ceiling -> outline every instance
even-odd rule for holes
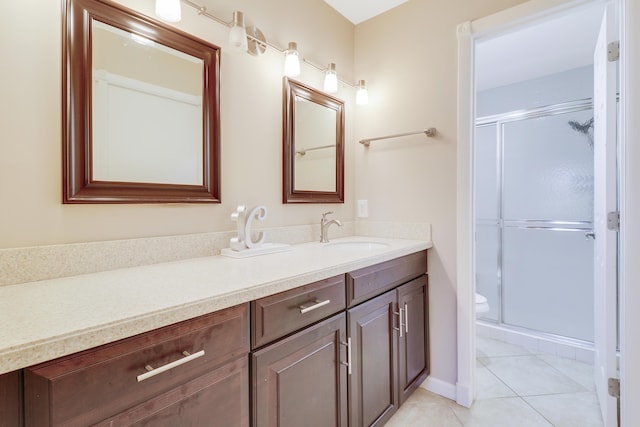
[[[575,9],[554,18],[541,21],[503,35],[479,41],[476,46],[476,89],[482,90],[524,81],[593,64],[593,53],[599,30],[604,8],[604,4],[600,3]],[[329,5],[356,25],[407,2],[409,0],[323,0]]]
[[[323,0],[329,5],[356,25],[404,3],[409,0]]]
[[[603,14],[604,6],[600,4],[591,6],[525,27],[501,36],[478,42],[476,46],[476,89],[481,90],[511,84],[592,64],[594,48],[596,43]]]

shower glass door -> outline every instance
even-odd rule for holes
[[[589,124],[594,112],[583,107],[552,109],[498,119],[493,124],[477,127],[476,178],[476,227],[477,231],[476,250],[477,289],[487,297],[492,308],[485,318],[502,324],[584,341],[593,341],[593,241],[586,236],[592,231],[593,196],[593,157],[592,128]],[[487,209],[495,204],[495,218]],[[494,160],[489,159],[489,152],[494,152]],[[494,187],[490,189],[489,182],[495,182]]]

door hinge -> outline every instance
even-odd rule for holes
[[[620,398],[620,379],[616,378],[609,378],[608,381],[608,394],[612,397],[616,398]]]
[[[619,231],[620,229],[620,215],[619,211],[615,211],[611,212],[607,212],[607,229],[610,230],[615,231]]]
[[[608,44],[607,50],[608,52],[607,56],[609,62],[614,62],[618,60],[620,56],[620,43],[619,41],[615,41]]]

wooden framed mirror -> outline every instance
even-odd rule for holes
[[[65,0],[63,18],[63,203],[187,203],[191,202],[220,203],[219,81],[220,51],[218,47],[108,0]]]
[[[302,83],[285,77],[283,81],[283,203],[344,203],[344,101],[314,89]]]

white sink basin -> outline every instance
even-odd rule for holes
[[[386,247],[390,246],[386,243],[381,242],[361,241],[346,241],[342,242],[331,242],[326,244],[324,248],[347,251],[368,251],[386,248]]]

